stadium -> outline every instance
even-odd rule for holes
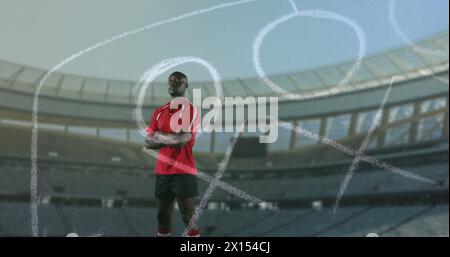
[[[319,95],[311,99],[294,99],[274,91],[257,72],[247,77],[235,76],[221,80],[222,97],[278,97],[278,138],[274,143],[261,144],[258,132],[243,132],[239,134],[220,181],[213,181],[230,147],[234,132],[198,132],[193,151],[199,174],[199,201],[211,185],[215,187],[199,220],[202,237],[365,237],[369,234],[385,237],[449,236],[448,105],[449,40],[447,18],[445,30],[408,42],[362,56],[360,63],[350,77],[348,72],[355,64],[355,58],[266,76],[283,91],[298,95]],[[4,59],[0,57],[0,236],[65,236],[72,232],[82,236],[114,236],[147,237],[155,235],[156,227],[155,176],[152,171],[156,162],[155,157],[142,150],[144,139],[140,133],[134,116],[140,91],[136,89],[140,77],[130,80],[82,75]],[[147,124],[155,109],[168,101],[167,84],[163,79],[152,81],[143,98],[142,113]],[[192,90],[201,88],[202,98],[216,96],[215,82],[208,73],[205,78],[190,81],[187,96],[192,98]],[[173,211],[173,236],[181,236],[185,227],[178,212]],[[165,79],[167,72],[185,67],[174,67],[159,76]],[[351,180],[344,180],[355,165]],[[442,53],[432,55],[420,49]],[[261,29],[266,23],[257,25]]]

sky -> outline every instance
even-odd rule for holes
[[[199,15],[144,31],[117,41],[88,53],[64,66],[60,71],[71,74],[112,79],[137,80],[150,67],[164,59],[180,56],[194,56],[206,60],[216,68],[223,80],[258,77],[252,62],[252,44],[259,31],[269,23],[293,11],[287,0],[259,0]],[[24,0],[0,0],[0,59],[47,70],[79,51],[117,35],[152,23],[223,3],[235,2],[231,0],[132,0],[128,1],[110,0],[76,0],[71,1],[51,0],[30,1]],[[282,74],[350,61],[358,55],[358,39],[352,29],[344,23],[332,20],[306,17],[297,17],[280,25],[266,37],[261,47],[261,64],[268,75]],[[367,55],[377,54],[405,44],[390,26],[388,15],[389,0],[294,0],[300,10],[321,10],[338,13],[353,20],[365,31],[367,39]],[[398,0],[395,9],[395,16],[402,30],[413,42],[448,30],[448,0]],[[175,69],[187,72],[190,81],[211,81],[211,76],[204,67],[193,63],[181,65]],[[162,75],[155,80],[166,81],[166,77]]]

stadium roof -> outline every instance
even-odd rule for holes
[[[449,70],[449,61],[448,56],[423,54],[410,47],[396,49],[377,55],[364,58],[361,65],[348,84],[341,86],[336,94],[386,85],[394,75],[399,75],[399,80],[408,80],[432,73],[436,74]],[[56,72],[49,77],[40,93],[47,96],[100,103],[134,104],[138,92],[132,91],[137,81],[109,80],[65,74]],[[320,92],[335,87],[345,76],[347,72],[353,64],[354,60],[345,63],[292,73],[283,75],[271,76],[272,81],[287,91],[295,93],[311,93]],[[0,87],[15,91],[30,93],[34,92],[40,79],[45,75],[46,71],[0,60]],[[270,88],[260,82],[258,78],[223,81],[224,96],[273,96],[277,95]],[[168,97],[166,83],[155,82],[146,94],[145,105],[158,105],[167,101]],[[448,53],[448,31],[417,43],[416,45],[424,48],[438,50]],[[211,96],[215,94],[213,83],[209,81],[190,83],[190,89],[197,88],[202,89],[202,97]]]

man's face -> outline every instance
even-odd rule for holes
[[[187,82],[186,78],[175,76],[177,75],[171,75],[168,80],[168,93],[173,97],[184,96],[186,90]]]

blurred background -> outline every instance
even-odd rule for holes
[[[245,2],[221,1],[93,1],[24,1],[0,0],[0,166],[0,236],[32,236],[30,183],[31,175],[32,115],[34,96],[39,85],[37,157],[39,236],[64,236],[71,232],[84,236],[156,236],[156,220],[153,168],[156,160],[141,151],[143,141],[133,116],[139,91],[134,90],[140,77],[147,69],[165,59],[180,56],[192,56],[204,59],[213,65],[221,76],[224,96],[279,96],[260,80],[252,62],[253,42],[263,28],[283,16],[293,12],[293,3],[301,10],[321,10],[336,13],[350,19],[364,31],[366,40],[360,41],[352,27],[341,21],[311,17],[296,17],[282,23],[267,34],[260,49],[261,65],[269,78],[281,88],[296,94],[320,93],[337,86],[355,62],[361,45],[367,48],[361,64],[349,81],[328,96],[312,100],[295,100],[279,97],[279,119],[295,127],[310,131],[326,138],[313,138],[280,125],[277,142],[260,145],[258,133],[243,132],[238,140],[222,181],[264,201],[260,203],[252,203],[220,188],[216,189],[199,221],[203,236],[279,236],[288,237],[311,236],[365,236],[370,233],[386,236],[449,236],[448,109],[448,73],[449,67],[448,0],[357,1],[263,0]],[[195,88],[201,89],[203,98],[215,95],[212,77],[204,66],[187,62],[159,75],[146,92],[143,111],[147,124],[154,110],[168,101],[166,77],[174,70],[184,71],[189,77],[189,98]],[[341,145],[358,151],[366,136],[393,76],[397,77],[382,113],[381,121],[364,153],[376,159],[379,166],[361,160],[337,210],[333,212],[337,193],[355,157],[330,145],[328,139],[336,140]],[[214,177],[233,133],[213,133],[197,134],[194,150],[197,169]],[[433,186],[389,171],[383,163],[437,181]],[[86,49],[115,36],[175,17],[180,19],[134,32],[90,50]],[[173,216],[173,235],[181,235],[184,227],[177,206]],[[209,184],[199,179],[200,200]],[[270,206],[279,206],[280,212],[271,211]],[[182,16],[199,10],[203,10],[195,15]]]

